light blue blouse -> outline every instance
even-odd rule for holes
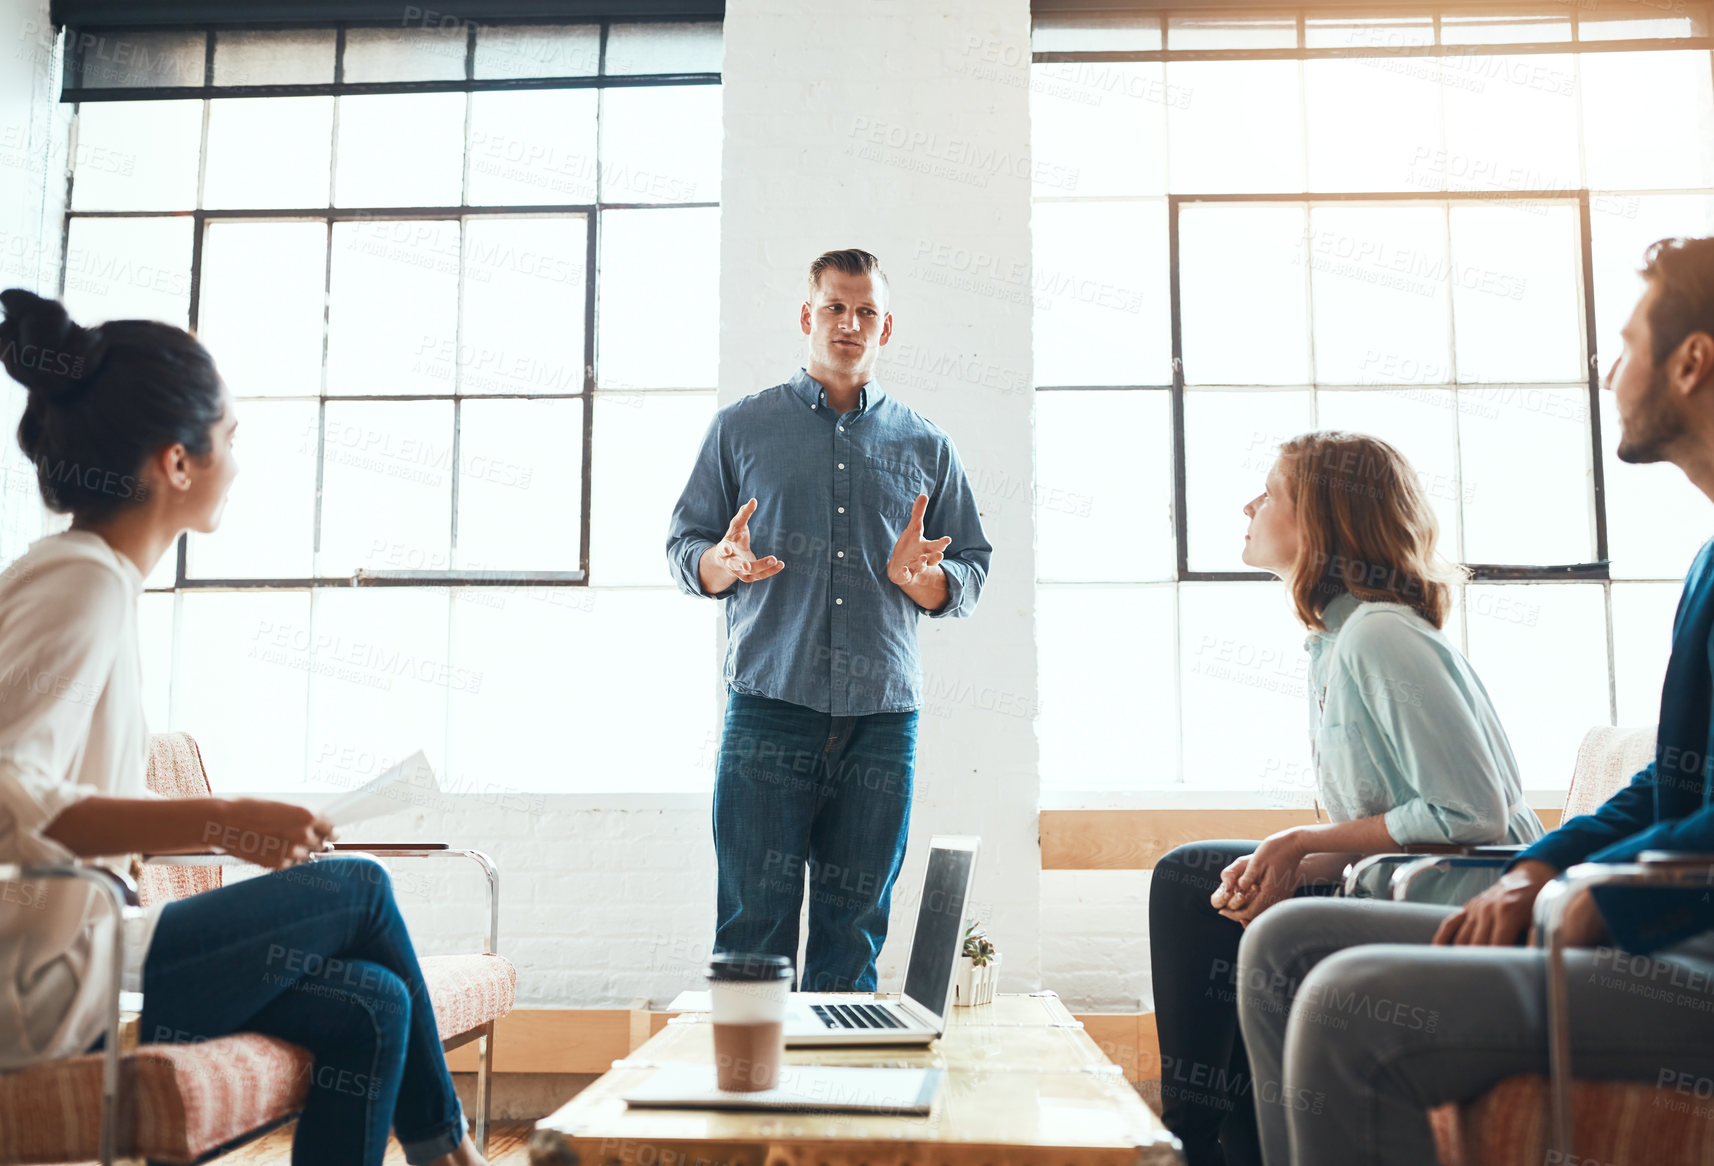
[[[1517,765],[1502,725],[1481,682],[1461,652],[1425,618],[1402,604],[1362,601],[1345,592],[1322,612],[1328,630],[1310,633],[1311,727],[1321,799],[1334,822],[1383,814],[1387,829],[1397,844],[1533,842],[1545,832],[1535,813],[1526,805]]]

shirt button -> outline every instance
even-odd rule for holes
[[[837,468],[841,470],[845,469],[845,463],[838,463]]]
[[[842,605],[844,599],[840,598],[836,598],[836,605]]]
[[[844,514],[845,508],[841,506],[837,508],[838,513]]]
[[[842,433],[845,431],[845,427],[841,425],[838,427],[838,431]]]
[[[842,551],[838,551],[837,554],[838,557],[844,557],[845,553]]]

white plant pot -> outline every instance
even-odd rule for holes
[[[960,955],[955,983],[955,1006],[973,1006],[991,1003],[994,998],[998,977],[1001,956],[992,956],[987,964],[977,967],[969,957]]]

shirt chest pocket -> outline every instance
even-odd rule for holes
[[[1317,785],[1319,793],[1336,821],[1382,813],[1397,803],[1392,788],[1372,749],[1369,733],[1359,721],[1341,721],[1321,724],[1316,735]]]
[[[890,526],[902,529],[919,494],[927,493],[927,483],[920,470],[912,465],[868,457],[864,464],[861,482],[864,494],[859,504],[880,514]]]

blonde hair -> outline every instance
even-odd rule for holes
[[[819,289],[822,273],[832,269],[848,275],[872,275],[890,292],[890,283],[880,267],[877,257],[866,251],[855,248],[827,251],[812,261],[808,274],[809,298],[813,302],[815,294]]]
[[[1437,628],[1443,626],[1451,601],[1451,585],[1468,577],[1464,569],[1441,559],[1436,550],[1438,522],[1408,461],[1389,443],[1368,435],[1329,430],[1303,434],[1282,444],[1278,462],[1298,518],[1298,550],[1288,589],[1300,620],[1310,629],[1325,630],[1322,614],[1334,599],[1347,592],[1364,601],[1393,602],[1410,607]]]

